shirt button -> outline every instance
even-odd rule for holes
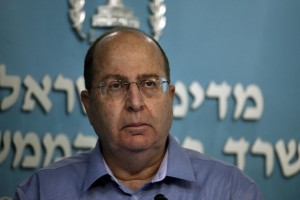
[[[131,200],[139,200],[139,197],[136,195],[132,195]]]

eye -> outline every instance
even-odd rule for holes
[[[155,80],[146,80],[142,81],[142,86],[146,88],[154,88],[158,85],[157,84]]]
[[[122,83],[118,81],[111,81],[113,82],[109,83],[108,88],[110,90],[118,90],[122,88]]]

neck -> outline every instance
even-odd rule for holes
[[[154,177],[158,170],[160,166],[165,154],[166,148],[161,149],[163,150],[152,152],[122,152],[123,153],[118,152],[113,154],[107,154],[102,148],[102,152],[105,160],[110,169],[116,178],[130,189],[133,191],[135,191],[143,185],[148,182]]]

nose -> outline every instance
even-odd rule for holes
[[[133,83],[128,86],[126,98],[126,109],[130,111],[137,112],[143,109],[144,107],[145,106],[143,97],[141,91],[140,91],[138,86],[137,83]]]

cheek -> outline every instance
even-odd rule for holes
[[[103,103],[98,103],[93,106],[92,115],[92,124],[94,128],[98,135],[102,132],[111,132],[113,128],[115,128],[117,117],[117,113],[118,113],[117,109],[118,107],[113,103],[115,102],[107,102]]]
[[[155,123],[161,127],[159,128],[165,131],[164,129],[169,129],[170,125],[172,122],[173,115],[172,108],[172,102],[167,99],[168,100],[160,101],[155,102],[157,103],[152,104],[152,112],[154,119],[157,122]]]

